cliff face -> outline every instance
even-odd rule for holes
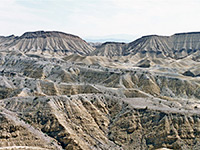
[[[171,38],[173,42],[173,46],[172,48],[175,58],[182,58],[194,53],[200,50],[200,32],[193,32],[189,33],[186,33],[174,34]]]
[[[19,50],[26,53],[45,54],[45,53],[54,55],[58,54],[59,55],[70,54],[77,53],[83,55],[89,54],[93,49],[90,45],[83,40],[77,36],[60,32],[54,31],[50,31],[46,32],[42,31],[39,31],[35,32],[29,32],[25,33],[21,36],[17,37],[13,40],[13,38],[9,36],[9,40],[7,43],[4,39],[3,43],[6,43],[0,45],[0,49],[7,50]]]

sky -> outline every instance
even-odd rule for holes
[[[28,31],[36,31],[40,30],[49,31],[60,31],[77,35],[83,38],[91,38],[121,35],[128,36],[141,36],[153,34],[162,35],[170,35],[181,32],[187,32],[200,31],[200,0],[0,0],[0,35],[20,35]]]

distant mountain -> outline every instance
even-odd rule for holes
[[[95,48],[101,46],[103,44],[99,42],[88,42],[89,45]]]
[[[41,54],[60,55],[64,55],[77,54],[89,56],[104,56],[108,57],[119,56],[125,56],[129,55],[132,56],[136,55],[142,58],[146,57],[159,58],[166,58],[171,57],[169,58],[179,59],[184,58],[190,55],[200,51],[200,32],[178,33],[171,36],[164,36],[152,35],[144,36],[129,43],[117,42],[106,42],[102,44],[97,42],[98,43],[88,43],[79,37],[74,35],[56,31],[37,31],[35,32],[27,32],[20,36],[13,36],[15,35],[7,36],[0,36],[0,50],[15,50],[20,51],[27,54]],[[198,55],[195,59],[198,60],[199,58],[199,52]]]
[[[42,54],[40,53],[57,54],[70,54],[77,53],[82,55],[86,55],[90,53],[90,52],[94,50],[93,47],[79,37],[74,35],[68,34],[62,32],[54,31],[37,31],[35,32],[27,32],[25,33],[21,36],[17,37],[13,36],[5,37],[0,37],[0,49],[13,50],[19,50],[26,53],[35,53]]]
[[[144,55],[153,54],[151,55],[169,57],[180,59],[178,58],[183,58],[191,54],[196,52],[196,51],[200,50],[200,32],[191,32],[189,33],[181,33],[175,34],[171,36],[159,36],[155,35],[145,36],[132,42],[127,45],[125,54],[127,55],[131,54],[133,55],[137,53],[140,53]]]
[[[128,43],[132,41],[137,38],[137,36],[126,34],[113,34],[115,35],[100,36],[92,36],[83,38],[88,42],[92,42],[94,43],[98,42],[102,43],[109,42],[123,42]]]
[[[144,36],[132,42],[125,44],[121,47],[118,43],[112,43],[112,48],[108,48],[109,43],[106,44],[96,48],[96,50],[91,53],[95,55],[108,56],[113,56],[112,54],[118,54],[122,56],[133,55],[138,55],[141,57],[169,57],[177,59],[183,58],[188,56],[200,50],[200,32],[192,32],[188,33],[181,33],[175,34],[171,36],[164,36],[152,35]]]

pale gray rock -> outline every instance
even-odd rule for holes
[[[41,32],[29,32],[19,37],[12,36],[8,37],[0,37],[0,46],[7,49],[0,49],[0,149],[51,149],[55,150],[59,149],[92,150],[124,150],[128,149],[132,150],[177,149],[185,150],[192,149],[200,149],[200,87],[199,68],[200,64],[198,51],[182,51],[179,49],[198,49],[198,43],[194,43],[198,38],[198,33],[176,34],[170,37],[152,36],[145,36],[129,44],[117,43],[106,43],[98,47],[94,51],[82,40],[79,37],[58,32]],[[62,51],[69,47],[70,53]],[[44,51],[49,51],[45,55]],[[43,50],[44,47],[49,50]],[[185,44],[181,43],[183,40]],[[61,49],[57,51],[53,50]]]

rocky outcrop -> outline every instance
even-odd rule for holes
[[[40,150],[45,149],[62,149],[61,146],[59,146],[53,138],[48,137],[42,132],[31,126],[27,120],[23,120],[23,118],[19,118],[19,116],[16,116],[16,114],[7,110],[3,108],[0,108],[1,112],[0,113],[0,122],[1,120],[0,129],[0,148],[3,149],[36,149]]]
[[[29,128],[21,127],[16,127],[16,123],[12,121],[12,128],[8,126],[5,128],[6,132],[2,130],[1,141],[2,146],[7,146],[7,142],[12,141],[13,136],[21,137],[23,139],[22,135],[25,129],[29,130],[33,128],[44,133],[47,139],[54,139],[65,149],[103,149],[108,150],[113,149],[156,149],[160,148],[181,149],[185,150],[199,148],[199,136],[200,128],[199,124],[200,116],[198,115],[198,111],[194,114],[183,108],[183,105],[177,105],[176,102],[169,102],[162,100],[156,103],[149,104],[148,99],[146,99],[146,104],[141,101],[135,99],[133,104],[130,99],[126,100],[111,97],[107,95],[97,94],[86,94],[67,97],[66,96],[17,98],[6,99],[0,102],[5,109],[1,109],[2,114],[7,114],[9,111],[18,113],[12,118],[19,118],[28,124]],[[31,136],[36,137],[36,135],[29,135],[27,130],[26,134],[29,138],[20,142],[19,138],[15,138],[15,143],[11,145],[24,145],[27,141],[26,145],[42,147],[49,146],[44,143],[34,141],[38,144],[30,143],[34,139],[30,138]],[[174,109],[170,109],[166,107],[173,105]],[[3,121],[2,126],[10,123]],[[152,99],[151,101],[157,101]]]

